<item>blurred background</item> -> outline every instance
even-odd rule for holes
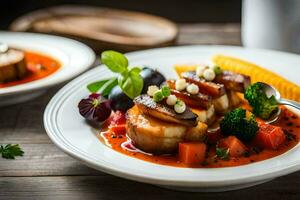
[[[21,1],[17,0],[1,1],[0,12],[0,29],[5,30],[38,32],[55,34],[73,38],[86,43],[96,51],[111,48],[122,51],[128,51],[172,45],[207,44],[232,45],[242,45],[246,47],[272,49],[300,53],[300,0],[180,0],[176,1],[170,0],[81,0],[74,1],[68,0],[46,0],[42,1],[32,0]],[[124,11],[112,15],[113,11],[93,10],[99,8],[112,8],[130,11],[137,11],[141,13],[159,16],[170,20],[170,23],[163,20],[151,19],[144,15],[128,15]],[[57,5],[79,6],[76,8],[58,8],[59,15],[57,15]],[[79,15],[71,20],[68,15],[75,15]],[[91,6],[88,10],[80,6]],[[56,5],[56,9],[48,9]],[[78,7],[83,10],[77,12]],[[50,23],[47,17],[52,18]],[[136,37],[141,42],[136,42]]]
[[[17,0],[11,0],[7,1],[2,1],[0,8],[0,29],[7,29],[9,25],[14,19],[31,11],[46,7],[66,4],[87,5],[108,7],[135,11],[139,11],[160,16],[165,17],[178,23],[204,23],[202,22],[211,23],[239,23],[241,20],[241,0],[180,0],[175,2],[174,0],[74,0],[44,0],[40,1],[36,0],[27,0],[23,1]]]

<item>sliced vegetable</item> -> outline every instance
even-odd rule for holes
[[[203,143],[179,143],[179,158],[180,162],[181,162],[188,165],[194,165],[203,163],[205,159],[206,151],[206,145]]]
[[[285,141],[286,139],[286,137],[282,129],[279,127],[268,124],[261,124],[258,132],[256,136],[255,137],[254,144],[257,144],[259,147],[269,149],[274,149],[274,150],[281,146]]]
[[[244,155],[244,154],[247,150],[247,148],[237,137],[233,136],[229,136],[229,137],[223,139],[219,141],[218,146],[218,148],[228,149],[229,155],[233,157],[238,157]]]

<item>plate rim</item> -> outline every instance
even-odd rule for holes
[[[254,182],[271,178],[273,178],[288,174],[296,171],[300,169],[300,162],[296,162],[291,164],[283,169],[274,170],[268,173],[256,174],[256,176],[246,177],[236,177],[228,179],[221,181],[211,181],[207,180],[203,181],[192,181],[186,180],[182,181],[174,180],[163,180],[159,178],[147,177],[138,175],[128,172],[123,172],[119,170],[110,168],[112,167],[96,164],[88,159],[80,156],[66,147],[61,145],[57,139],[51,132],[53,131],[49,122],[51,114],[55,111],[53,104],[55,107],[59,106],[54,104],[62,95],[61,91],[72,86],[72,84],[76,83],[85,78],[103,65],[101,65],[89,71],[75,79],[61,89],[51,100],[47,106],[44,113],[44,126],[48,135],[53,142],[62,150],[69,155],[77,159],[87,165],[95,169],[103,171],[107,173],[128,179],[137,181],[142,182],[154,184],[167,185],[186,187],[194,186],[203,187],[209,187],[218,185],[222,186],[222,185],[230,183],[230,184],[249,183]],[[220,47],[225,48],[229,48],[248,49],[246,48],[233,46],[215,45],[188,45],[186,46],[172,47],[168,47],[152,49],[140,51],[133,52],[126,54],[130,60],[132,56],[137,54],[144,53],[151,51],[155,51],[158,49],[165,49],[165,50],[177,48],[189,48],[191,47],[196,48],[200,47],[203,48],[207,47],[212,48],[210,47],[216,48]],[[280,52],[279,53],[295,55],[290,53]],[[244,167],[242,166],[237,166],[235,168]],[[271,50],[261,50],[264,51],[269,51]],[[277,52],[279,51],[270,51],[272,52]],[[279,156],[285,156],[283,154]],[[276,159],[277,156],[272,159]],[[295,56],[299,57],[298,55]]]
[[[88,46],[78,41],[69,38],[58,36],[46,34],[38,33],[20,32],[0,31],[0,35],[5,35],[9,37],[17,37],[22,35],[25,37],[31,37],[34,41],[36,36],[44,39],[48,39],[62,41],[75,45],[78,48],[73,48],[75,51],[85,53],[86,57],[85,58],[84,64],[78,66],[77,71],[72,73],[63,75],[62,77],[58,77],[59,70],[50,75],[40,79],[34,81],[28,82],[31,85],[26,85],[27,83],[17,85],[3,88],[0,88],[0,97],[5,96],[24,93],[32,91],[35,91],[54,86],[64,82],[73,78],[77,76],[82,73],[88,69],[94,64],[96,59],[96,55],[94,51]],[[53,79],[51,81],[42,83],[38,81],[43,80],[50,77]],[[72,59],[69,52],[63,52],[68,58]],[[60,51],[58,46],[55,45],[51,47],[56,50]],[[66,65],[66,66],[62,65],[61,68],[66,67],[70,68],[71,66]],[[43,54],[46,52],[40,52]]]

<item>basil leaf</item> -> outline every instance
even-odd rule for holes
[[[111,80],[112,79],[105,79],[107,80],[103,80],[91,83],[87,85],[87,89],[91,92],[93,93],[98,91],[104,84]]]
[[[109,50],[107,51],[102,52],[101,57],[101,62],[107,66],[111,71],[118,73],[122,73],[123,71],[127,70],[128,65],[128,61],[126,57],[121,53],[115,51]]]
[[[100,88],[99,93],[101,94],[105,97],[107,97],[112,89],[118,84],[117,78],[114,78],[108,81]]]
[[[138,74],[142,71],[139,67],[135,67],[131,69],[130,69],[129,73],[134,73]]]
[[[137,96],[141,94],[143,86],[143,80],[139,73],[140,71],[140,69],[136,67],[134,68],[132,68],[128,73],[120,75],[118,79],[118,84],[122,90],[129,98],[133,99]]]

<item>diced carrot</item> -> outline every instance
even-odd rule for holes
[[[262,148],[272,149],[276,149],[281,145],[283,144],[286,138],[284,133],[282,129],[279,127],[268,124],[261,124],[259,130],[254,139],[254,144],[255,144]]]
[[[179,146],[179,158],[180,162],[190,165],[201,164],[205,159],[206,149],[206,145],[203,143],[180,143]]]
[[[229,155],[233,157],[238,157],[242,155],[247,151],[247,147],[237,138],[234,136],[230,136],[228,137],[223,139],[219,141],[218,146],[218,147],[223,148],[229,149]]]
[[[121,125],[117,125],[111,126],[110,125],[109,130],[113,132],[117,135],[121,135],[124,134],[122,135],[126,134],[126,125],[124,124],[119,124]]]

